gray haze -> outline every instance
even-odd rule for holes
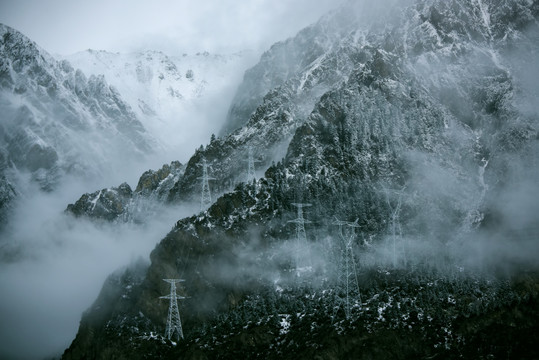
[[[322,15],[343,1],[325,0],[289,0],[285,1],[263,0],[236,1],[232,0],[203,0],[199,1],[181,0],[134,1],[122,0],[109,1],[105,0],[87,1],[52,0],[48,1],[32,0],[0,0],[0,21],[21,31],[52,53],[69,54],[90,48],[99,50],[122,51],[145,49],[161,50],[167,52],[195,52],[199,51],[222,52],[238,51],[247,49],[264,50],[273,43],[294,35],[297,31],[315,21]]]
[[[169,208],[148,221],[151,225],[95,223],[87,220],[76,219],[63,213],[67,203],[71,202],[87,190],[90,185],[68,180],[62,184],[62,191],[46,193],[30,186],[24,198],[15,209],[14,220],[4,235],[2,253],[7,259],[0,259],[0,290],[2,294],[0,302],[0,359],[41,359],[48,356],[61,354],[74,338],[82,312],[89,307],[96,298],[106,277],[117,269],[139,259],[147,261],[150,252],[158,241],[166,235],[175,221],[194,212],[194,208]]]

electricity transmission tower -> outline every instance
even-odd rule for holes
[[[246,160],[248,163],[247,173],[246,178],[246,182],[249,183],[256,179],[255,168],[255,162],[259,162],[258,160],[254,160],[253,151],[252,146],[248,146],[248,159]]]
[[[176,283],[185,281],[182,279],[162,279],[166,282],[170,283],[170,289],[171,287],[170,295],[165,296],[161,296],[160,299],[170,299],[169,312],[168,311],[167,323],[165,332],[165,336],[170,339],[176,331],[177,341],[181,336],[182,340],[184,337],[181,322],[178,306],[177,300],[185,299],[185,297],[176,294]]]
[[[339,236],[342,240],[339,249],[340,253],[337,270],[337,283],[335,287],[337,297],[334,309],[334,318],[339,308],[343,308],[346,318],[350,318],[353,306],[357,304],[361,305],[361,300],[357,276],[356,265],[354,257],[352,242],[355,234],[353,229],[360,226],[355,222],[347,222],[336,219],[332,224],[339,226]],[[349,227],[348,232],[343,232],[343,226]]]
[[[401,208],[402,202],[402,198],[403,192],[405,188],[403,186],[402,190],[398,191],[393,190],[393,192],[398,195],[396,203],[392,206],[389,193],[391,191],[384,187],[385,192],[387,204],[390,210],[391,221],[392,243],[392,263],[394,268],[397,267],[397,231],[398,229],[400,241],[401,233],[401,228],[399,220],[399,216]],[[405,256],[404,247],[402,248],[403,256]]]
[[[206,159],[202,160],[203,173],[202,177],[198,178],[202,180],[201,202],[200,206],[200,210],[203,211],[208,208],[211,204],[212,202],[211,198],[211,194],[209,184],[209,180],[215,180],[215,178],[209,177],[208,174],[208,169],[207,171],[208,165]]]
[[[311,204],[301,203],[292,203],[293,206],[297,207],[297,218],[293,220],[287,222],[296,224],[296,243],[295,250],[296,270],[304,269],[310,266],[310,258],[309,249],[307,245],[307,239],[305,229],[305,223],[310,223],[309,220],[304,219],[303,212],[303,208],[311,206]]]

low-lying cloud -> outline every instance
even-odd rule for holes
[[[144,225],[127,224],[95,223],[85,219],[77,219],[63,212],[67,204],[82,194],[84,185],[71,181],[48,194],[30,187],[15,209],[9,226],[3,234],[0,244],[0,287],[2,294],[0,301],[0,339],[0,358],[19,359],[39,359],[49,356],[61,354],[69,345],[77,331],[81,315],[95,300],[106,277],[115,270],[139,259],[149,260],[149,254],[160,239],[164,237],[176,220],[189,215],[197,209],[165,207]]]

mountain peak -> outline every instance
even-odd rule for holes
[[[6,154],[8,167],[0,169],[0,176],[6,176],[15,189],[22,184],[15,180],[17,173],[29,173],[31,178],[43,189],[50,190],[56,188],[65,174],[84,176],[89,178],[96,177],[108,168],[118,166],[127,160],[140,158],[152,150],[154,141],[148,134],[129,106],[117,91],[108,84],[103,76],[87,76],[79,70],[75,70],[68,61],[58,61],[26,36],[3,24],[0,28],[0,108],[3,115],[0,136],[0,150]],[[110,157],[109,153],[119,154],[118,162]]]
[[[3,24],[0,24],[0,55],[5,59],[9,59],[14,62],[14,70],[22,69],[26,62],[31,63],[36,61],[41,64],[45,62],[53,62],[54,60],[51,55],[26,36],[17,30]]]

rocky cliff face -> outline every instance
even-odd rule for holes
[[[243,126],[254,113],[269,92],[284,85],[294,97],[302,100],[290,102],[306,102],[305,107],[301,113],[304,116],[308,115],[313,102],[311,98],[321,94],[324,90],[344,78],[353,66],[351,59],[346,59],[353,51],[353,47],[358,44],[349,36],[354,28],[353,18],[339,11],[338,15],[333,14],[325,16],[321,20],[301,31],[294,37],[282,42],[277,43],[262,55],[259,63],[245,73],[243,81],[238,90],[230,108],[227,123],[221,133],[226,134]],[[343,52],[339,56],[328,59],[328,53],[334,53],[340,50]]]
[[[0,180],[0,222],[1,226],[5,225],[8,220],[10,210],[12,206],[13,201],[16,197],[17,194],[14,187],[8,179],[4,175]]]
[[[85,76],[80,70],[76,70],[66,61],[57,61],[36,44],[14,29],[0,25],[0,109],[3,115],[0,127],[1,175],[3,182],[3,209],[17,191],[18,181],[17,176],[27,174],[45,190],[53,190],[65,174],[88,177],[96,176],[116,165],[113,159],[124,161],[136,159],[152,151],[153,142],[136,116],[117,91],[106,83],[103,76]]]
[[[160,205],[164,204],[169,191],[175,182],[183,172],[184,167],[178,162],[174,161],[170,165],[166,164],[160,169],[156,171],[149,170],[142,174],[134,192],[126,182],[117,187],[107,188],[97,191],[91,194],[85,194],[76,202],[67,206],[66,212],[70,213],[78,217],[84,216],[88,218],[115,222],[132,222],[141,223],[146,222],[146,219],[157,212]]]
[[[539,2],[514,0],[454,1],[417,1],[401,10],[392,23],[364,25],[339,17],[359,10],[352,6],[327,17],[289,41],[274,46],[247,75],[231,109],[230,128],[241,127],[197,150],[166,198],[173,203],[189,200],[200,191],[198,165],[204,157],[212,166],[210,175],[216,178],[213,189],[221,194],[207,211],[179,221],[151,254],[151,264],[135,279],[129,277],[134,270],[110,278],[96,302],[83,317],[79,332],[63,358],[172,358],[231,358],[239,356],[271,358],[313,358],[508,357],[536,357],[538,282],[536,262],[526,254],[538,249],[533,237],[537,206],[524,195],[536,189],[537,167],[538,115],[526,94],[528,87],[520,74],[521,59],[532,59],[537,49]],[[180,306],[186,339],[173,342],[162,337],[168,305],[156,299],[170,290],[161,278],[186,278],[178,292],[189,297]],[[352,250],[359,293],[344,312],[342,286],[344,257]],[[254,146],[265,175],[254,183],[240,182],[247,146]],[[307,241],[302,244],[290,221],[298,216],[292,203],[310,202],[305,210]],[[502,339],[499,330],[515,323]],[[279,54],[291,54],[284,65]],[[331,32],[324,24],[335,24]]]

